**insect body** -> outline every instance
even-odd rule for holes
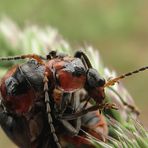
[[[105,96],[103,87],[105,83],[105,80],[98,74],[96,70],[92,68],[88,68],[89,63],[88,65],[87,63],[87,67],[85,66],[80,58],[76,56],[72,58],[72,57],[67,56],[61,57],[56,56],[51,58],[51,59],[44,62],[46,64],[40,64],[37,60],[36,64],[32,64],[31,62],[15,67],[8,72],[4,77],[2,80],[1,85],[1,92],[4,99],[3,101],[7,104],[11,104],[12,101],[16,106],[10,105],[12,108],[18,112],[25,112],[29,110],[30,106],[35,98],[37,97],[34,96],[42,95],[43,93],[43,89],[44,83],[43,81],[45,73],[47,74],[49,92],[54,92],[52,91],[56,88],[61,90],[64,92],[74,92],[82,88],[85,88],[89,95],[99,104],[103,102]],[[20,101],[19,100],[23,100],[23,98],[25,98],[24,94],[28,95],[26,102]],[[16,101],[14,101],[18,98],[16,97],[21,98]],[[21,104],[22,102],[23,106]]]
[[[48,117],[48,121],[52,135],[57,147],[61,148],[58,138],[56,134],[56,130],[53,123],[55,118],[61,122],[65,128],[67,128],[74,135],[78,133],[77,127],[81,125],[80,124],[74,128],[73,128],[68,120],[72,120],[75,119],[77,123],[79,118],[89,112],[102,108],[115,108],[115,106],[108,104],[104,104],[105,95],[104,90],[105,87],[114,84],[118,80],[128,75],[131,75],[132,73],[128,74],[124,75],[116,80],[116,78],[106,83],[105,81],[91,65],[89,60],[86,55],[82,52],[77,52],[74,57],[58,54],[52,50],[47,57],[47,59],[43,59],[36,55],[24,55],[15,57],[1,58],[0,60],[13,60],[29,58],[35,60],[30,60],[26,63],[15,67],[10,70],[4,77],[1,82],[0,90],[2,97],[2,103],[6,108],[9,112],[23,115],[29,113],[29,112],[37,101],[44,99],[46,106],[46,110]],[[74,110],[74,111],[67,112],[68,108],[74,106],[69,104],[71,100],[71,94],[76,92],[83,88],[84,88],[88,94],[88,98],[83,105],[79,111]],[[97,104],[94,106],[87,106],[90,98],[94,99]],[[143,70],[148,69],[147,67],[145,67],[133,73],[136,73]],[[84,108],[89,107],[86,109]]]
[[[24,114],[28,113],[33,106],[36,101],[44,98],[46,103],[46,108],[48,115],[48,122],[50,126],[50,130],[58,147],[60,147],[59,143],[58,138],[55,133],[55,130],[53,122],[53,116],[52,116],[54,108],[54,102],[56,102],[55,98],[53,94],[54,90],[57,89],[65,93],[69,94],[78,90],[82,88],[89,88],[89,85],[98,87],[98,83],[96,86],[96,81],[100,83],[100,80],[105,81],[98,75],[96,75],[96,71],[91,67],[92,71],[86,66],[90,65],[83,62],[80,57],[76,55],[75,57],[63,56],[53,55],[53,51],[49,55],[47,60],[41,60],[38,56],[34,55],[23,56],[19,57],[15,57],[14,59],[25,58],[31,58],[35,59],[28,62],[22,65],[16,66],[9,71],[4,77],[1,82],[0,88],[2,97],[2,103],[6,108],[9,112],[19,114]],[[62,115],[68,106],[68,99],[63,101],[64,96],[62,96],[59,104],[66,104],[64,105],[60,105],[59,109],[56,107],[57,112]],[[71,133],[76,134],[79,132],[70,126],[69,122],[63,119],[59,119],[63,125],[71,131]],[[99,95],[99,97],[103,100],[104,98],[104,91],[102,99]],[[12,60],[9,57],[8,60]],[[45,93],[45,97],[43,97],[44,95]],[[95,72],[95,74],[92,73]],[[50,60],[49,58],[50,55]]]

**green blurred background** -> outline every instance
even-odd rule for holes
[[[19,26],[23,28],[24,26],[32,24],[37,24],[42,27],[50,25],[58,29],[59,31],[70,44],[75,48],[82,46],[86,44],[92,45],[100,51],[101,55],[106,66],[110,68],[110,69],[114,69],[120,74],[136,69],[142,66],[148,65],[148,10],[147,8],[148,4],[148,0],[108,0],[104,1],[98,0],[12,0],[14,1],[6,0],[0,0],[0,16],[7,16],[19,24]],[[141,110],[141,115],[142,123],[148,128],[148,120],[147,116],[148,110],[147,103],[148,105],[148,90],[147,92],[148,84],[148,71],[126,79],[125,78],[124,83],[127,88],[135,100],[137,104]],[[7,148],[7,142],[0,137],[0,147],[2,142]],[[5,135],[0,135],[2,137]]]

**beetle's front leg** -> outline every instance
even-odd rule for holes
[[[17,145],[22,148],[31,148],[31,144],[30,139],[29,130],[27,126],[26,120],[22,117],[16,116],[17,115],[12,115],[5,111],[1,105],[0,108],[0,125],[1,127],[5,132],[10,139]]]
[[[75,119],[79,117],[81,117],[90,112],[95,111],[99,109],[100,111],[104,109],[113,109],[117,110],[118,109],[116,105],[114,104],[104,103],[106,104],[97,104],[93,106],[91,106],[85,109],[74,113],[70,115],[65,115],[61,117],[60,118],[60,119],[71,120]]]

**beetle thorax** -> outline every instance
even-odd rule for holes
[[[77,58],[73,58],[66,57],[59,59],[53,59],[48,62],[48,66],[50,70],[52,73],[52,79],[55,79],[52,82],[54,81],[55,83],[55,87],[57,87],[62,90],[68,92],[73,92],[79,89],[84,87],[86,79],[86,70],[81,60]]]

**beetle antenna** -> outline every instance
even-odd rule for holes
[[[48,90],[49,92],[48,83],[48,74],[49,73],[45,72],[44,77],[44,88],[45,98],[46,110],[48,117],[48,121],[52,135],[53,135],[53,138],[58,148],[61,148],[61,146],[59,142],[59,140],[55,132],[55,129],[53,124],[53,120],[51,115],[51,111],[50,102],[49,95]]]
[[[143,71],[148,70],[148,66],[144,66],[146,67],[143,67],[139,69],[132,72],[129,72],[118,77],[112,79],[107,82],[104,86],[105,87],[112,86],[113,85],[120,80],[125,78],[134,74],[136,74]]]
[[[28,54],[26,55],[15,56],[9,57],[2,57],[1,56],[0,61],[6,61],[15,60],[28,59],[35,59],[38,63],[43,64],[43,60],[41,59],[44,59],[40,56],[35,54]]]

